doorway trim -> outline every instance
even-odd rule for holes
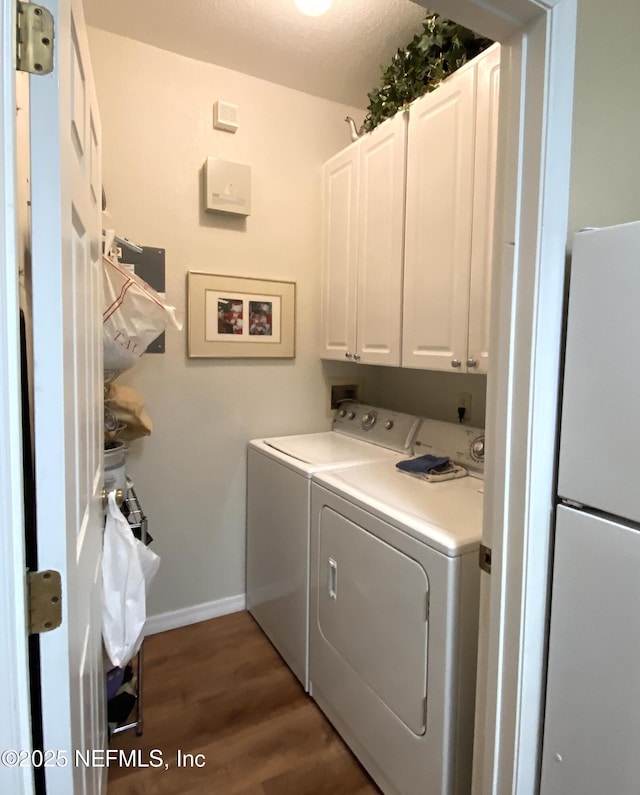
[[[474,751],[473,795],[534,795],[538,792],[545,692],[547,623],[553,526],[558,398],[568,223],[577,0],[429,0],[428,6],[501,43],[500,146],[503,155],[499,172],[492,294],[491,364],[487,388],[487,454],[483,543],[493,548],[492,575],[482,573],[480,639]]]

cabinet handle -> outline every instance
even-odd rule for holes
[[[451,362],[451,366],[454,368],[458,368],[461,367],[461,361],[457,359],[453,359]]]
[[[468,358],[466,362],[467,367],[473,368],[477,367],[477,363],[476,359],[472,358]]]
[[[360,361],[361,357],[361,355],[357,353],[353,355],[353,359],[356,361]]]
[[[353,357],[353,354],[349,352],[345,352],[345,358],[347,358],[349,359]]]

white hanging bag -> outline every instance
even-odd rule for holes
[[[133,535],[130,525],[116,504],[115,491],[109,492],[104,537],[104,544],[102,568],[103,580],[103,639],[106,651],[114,667],[123,667],[137,652],[143,640],[146,617],[146,595],[149,583],[159,568],[160,558]]]

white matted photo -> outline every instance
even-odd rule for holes
[[[205,340],[209,342],[216,341],[243,343],[247,341],[268,344],[281,343],[281,296],[272,294],[233,294],[216,290],[205,290]]]

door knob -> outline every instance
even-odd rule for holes
[[[477,363],[476,359],[472,358],[468,358],[466,362],[467,367],[472,368],[476,368],[478,363]]]
[[[115,499],[118,506],[122,505],[124,497],[123,490],[121,489],[116,489],[115,494]],[[104,488],[102,491],[102,505],[103,509],[106,509],[108,502],[108,493]]]
[[[348,359],[353,357],[353,354],[349,352],[345,352],[345,358],[349,358]]]
[[[360,361],[361,357],[361,355],[357,353],[353,355],[353,359],[356,361]]]
[[[453,359],[451,362],[451,366],[454,368],[458,368],[461,367],[461,361],[457,359]]]

